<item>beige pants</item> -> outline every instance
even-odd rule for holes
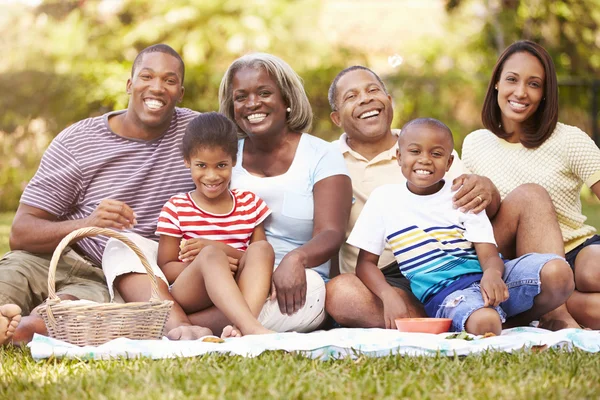
[[[282,314],[276,300],[267,300],[258,318],[259,322],[266,328],[280,332],[292,331],[301,332],[309,332],[318,328],[323,322],[326,316],[324,308],[325,304],[325,285],[319,274],[307,268],[306,273],[307,287],[306,302],[303,308],[291,316]],[[102,266],[111,298],[120,301],[120,295],[113,288],[115,277],[129,273],[146,273],[145,269],[134,252],[121,242],[111,238],[107,243],[102,261]],[[162,280],[168,285],[167,279],[156,263],[157,257],[158,243],[132,233],[125,233],[142,251],[146,256],[157,278]]]

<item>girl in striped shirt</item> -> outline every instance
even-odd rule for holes
[[[208,327],[215,333],[222,332],[222,336],[231,336],[253,334],[271,333],[257,319],[270,290],[274,258],[273,248],[266,240],[263,222],[271,212],[264,202],[252,192],[228,188],[237,153],[237,126],[225,116],[212,112],[199,115],[188,124],[183,140],[182,149],[185,164],[190,170],[196,190],[172,196],[161,211],[156,232],[160,237],[158,252],[158,264],[169,282],[172,296],[188,315],[192,323]]]

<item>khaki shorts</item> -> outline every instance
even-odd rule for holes
[[[278,305],[277,300],[267,300],[258,318],[259,322],[266,328],[280,332],[292,331],[301,332],[309,332],[318,328],[324,321],[326,316],[324,308],[325,302],[325,285],[323,280],[317,272],[306,269],[307,290],[305,306],[296,313],[290,316],[281,313]],[[122,301],[120,294],[113,288],[115,277],[129,273],[147,273],[136,255],[130,248],[120,241],[111,238],[107,243],[102,261],[102,265],[111,296],[116,302]],[[158,243],[135,234],[129,232],[124,234],[135,243],[145,255],[157,278],[164,281],[168,285],[167,279],[162,271],[157,265],[157,259]]]
[[[48,298],[48,276],[51,254],[34,254],[23,251],[13,251],[4,255],[0,262],[0,304],[14,303],[21,307],[24,315],[28,315],[37,306]],[[106,302],[110,299],[102,270],[94,266],[68,246],[63,252],[57,265],[55,283],[55,290],[58,295],[70,295],[77,298],[99,302]]]

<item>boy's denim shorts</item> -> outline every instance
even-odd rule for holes
[[[503,323],[510,317],[517,315],[532,308],[534,299],[540,292],[540,272],[543,266],[548,262],[555,259],[564,259],[558,255],[550,254],[529,253],[513,260],[505,260],[505,268],[503,279],[507,286],[509,293],[508,299],[495,308],[499,314]],[[436,314],[436,318],[452,318],[451,330],[459,332],[465,329],[465,323],[472,313],[484,307],[484,302],[482,296],[479,282],[475,282],[466,288],[452,293],[445,298]]]

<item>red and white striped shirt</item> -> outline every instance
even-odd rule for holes
[[[249,244],[250,238],[256,226],[262,223],[271,213],[265,202],[252,192],[236,189],[229,190],[234,200],[232,210],[226,214],[214,214],[201,209],[194,201],[191,196],[191,192],[176,195],[170,198],[164,206],[159,216],[156,234],[184,238],[182,239],[201,238],[221,242],[241,251],[245,251]]]

